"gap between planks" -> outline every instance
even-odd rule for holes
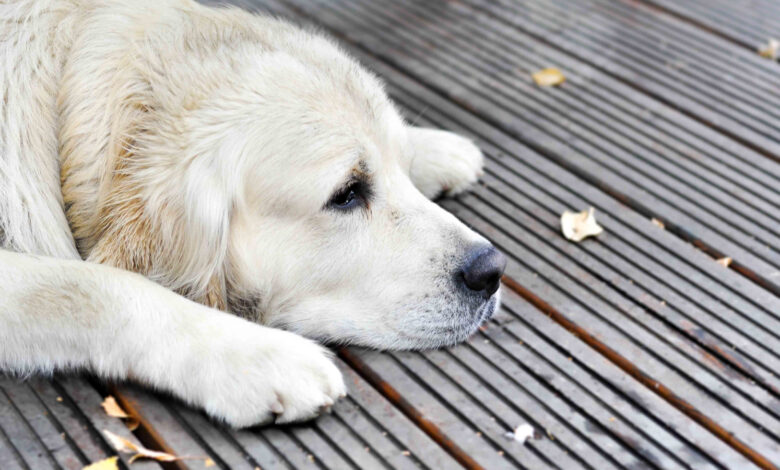
[[[724,32],[717,30],[701,21],[683,14],[674,11],[663,5],[646,0],[618,0],[622,3],[636,7],[642,5],[638,8],[645,8],[665,16],[671,17],[679,21],[689,25],[711,35],[718,37],[739,47],[755,53],[755,46],[747,43]]]

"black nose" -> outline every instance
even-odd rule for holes
[[[463,278],[467,287],[471,290],[479,292],[484,292],[489,296],[495,293],[498,289],[500,284],[500,280],[506,266],[506,257],[491,245],[486,247],[483,246],[479,248],[470,256],[463,269]]]

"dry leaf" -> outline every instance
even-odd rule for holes
[[[118,404],[113,396],[109,395],[105,399],[101,404],[107,415],[112,417],[121,418],[128,418],[130,417]]]
[[[534,427],[527,423],[519,426],[512,432],[505,433],[505,437],[514,440],[523,444],[527,441],[526,440],[533,436],[535,432]]]
[[[563,235],[568,239],[573,241],[578,242],[587,237],[599,235],[603,232],[603,228],[595,221],[595,211],[592,207],[587,210],[578,213],[569,211],[565,211],[561,217],[561,226]]]
[[[214,461],[210,458],[207,458],[204,462],[204,467],[212,467],[216,465]]]
[[[761,56],[773,60],[777,60],[780,56],[780,42],[776,39],[769,39],[769,41],[763,46],[758,51]]]
[[[165,462],[169,462],[179,460],[179,458],[168,453],[150,450],[140,445],[135,444],[132,442],[105,429],[103,432],[117,451],[134,454],[130,459],[130,463],[140,458],[147,458]]]
[[[660,220],[656,218],[652,218],[651,221],[652,223],[662,229],[665,229],[665,224]]]
[[[118,466],[117,463],[118,457],[114,456],[94,463],[82,468],[82,470],[118,470]]]
[[[140,420],[136,418],[130,417],[125,420],[125,424],[128,429],[128,430],[133,431],[137,430],[139,428],[140,424]]]
[[[719,264],[720,264],[725,267],[729,267],[733,260],[729,257],[725,257],[717,260],[715,261]]]
[[[556,86],[562,84],[566,79],[562,72],[556,68],[546,68],[532,74],[532,78],[536,84],[543,87],[552,86]]]

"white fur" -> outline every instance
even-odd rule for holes
[[[489,302],[458,289],[456,274],[469,249],[486,242],[425,197],[460,192],[481,174],[482,154],[470,142],[451,133],[408,127],[385,95],[381,83],[327,39],[276,20],[233,9],[211,9],[186,0],[17,0],[0,4],[0,187],[0,278],[0,367],[24,373],[84,367],[105,377],[131,378],[172,393],[235,426],[308,419],[345,392],[339,373],[323,349],[298,335],[269,327],[279,327],[317,339],[385,348],[433,347],[463,340],[496,308],[497,296]],[[365,205],[347,212],[332,209],[327,202],[351,178],[364,179],[372,194]]]

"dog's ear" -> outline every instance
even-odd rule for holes
[[[113,186],[105,204],[101,205],[97,240],[89,255],[89,260],[137,272],[195,301],[223,310],[227,309],[226,275],[228,240],[232,202],[232,190],[212,162],[219,155],[167,158],[159,155],[152,157],[135,154],[123,155],[123,167],[115,173]]]

